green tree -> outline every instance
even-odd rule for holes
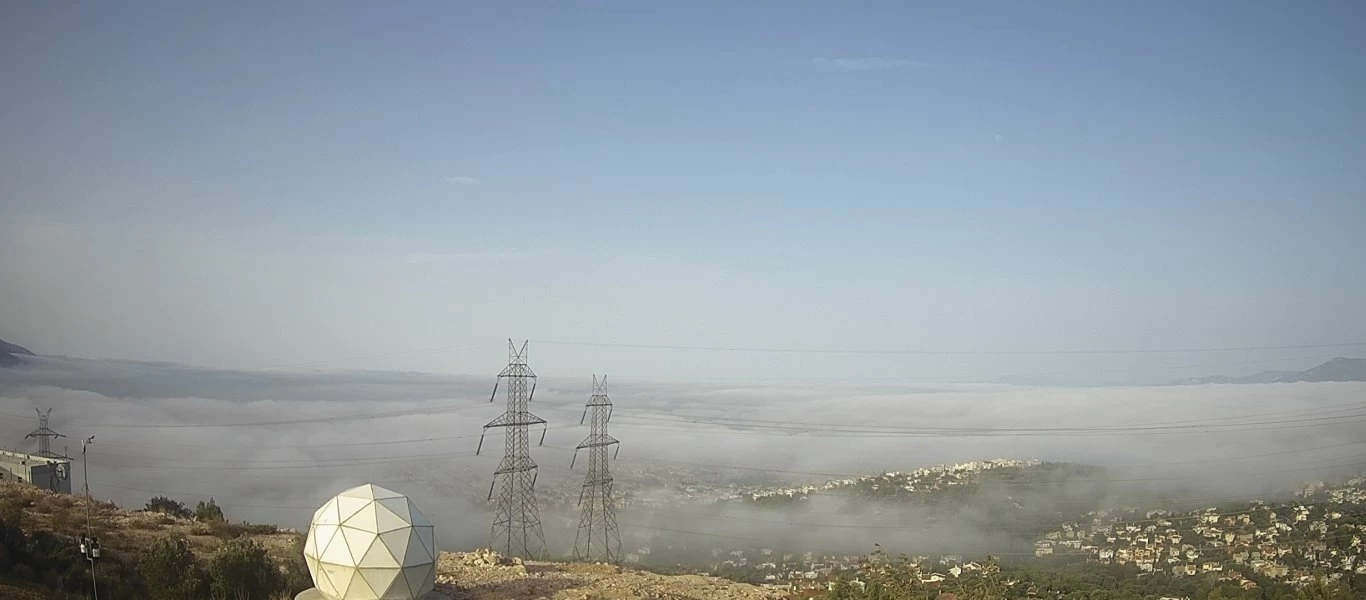
[[[222,510],[216,503],[214,499],[210,498],[207,502],[201,501],[197,504],[194,513],[195,520],[208,523],[219,522],[226,521]]]
[[[1353,597],[1349,589],[1337,582],[1330,582],[1321,577],[1301,588],[1295,596],[1300,600],[1344,600]]]
[[[186,598],[203,597],[206,580],[203,570],[190,549],[189,543],[183,538],[162,538],[143,551],[138,567],[149,588],[149,596],[155,600],[180,600]]]
[[[270,600],[284,589],[285,582],[282,574],[261,544],[249,538],[241,537],[226,542],[210,559],[208,567],[210,582],[210,597],[216,600]]]
[[[153,497],[146,505],[144,511],[151,512],[157,512],[180,518],[188,519],[196,515],[182,503],[163,496]],[[221,509],[219,513],[221,518]],[[200,506],[204,506],[202,502]]]

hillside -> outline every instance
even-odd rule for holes
[[[159,513],[124,510],[112,504],[96,500],[89,504],[89,514],[95,536],[100,539],[105,552],[116,554],[135,554],[157,538],[168,536],[183,537],[188,540],[196,554],[207,555],[218,547],[222,540],[208,525]],[[20,523],[25,531],[50,532],[63,537],[74,538],[85,533],[87,503],[82,496],[53,493],[33,486],[10,483],[0,484],[0,506],[18,508],[23,516]],[[296,534],[283,532],[252,536],[276,556],[282,558],[288,553]]]
[[[0,367],[17,365],[23,362],[18,356],[34,356],[34,353],[21,346],[0,340]]]
[[[1225,376],[1221,375],[1183,379],[1172,382],[1173,385],[1232,384],[1315,382],[1333,382],[1366,381],[1366,359],[1358,358],[1337,357],[1312,368],[1302,371],[1265,371],[1249,376]]]
[[[1046,528],[1068,516],[1109,506],[1121,497],[1127,502],[1155,502],[1150,492],[1113,485],[1097,478],[1107,473],[1101,468],[1080,464],[996,459],[830,481],[823,484],[755,491],[732,501],[763,508],[782,510],[802,510],[814,498],[837,499],[842,512],[869,516],[914,514],[914,519],[896,524],[915,522],[962,525],[981,530],[1031,531]]]
[[[507,600],[524,598],[621,600],[632,599],[689,600],[757,600],[781,597],[755,586],[709,577],[686,575],[662,575],[604,564],[543,562],[506,559],[486,550],[467,553],[441,553],[438,560],[438,590],[454,600]],[[182,537],[189,541],[192,551],[201,558],[209,556],[238,531],[225,532],[205,524],[157,513],[124,510],[114,505],[96,501],[89,504],[90,521],[106,555],[104,570],[120,560],[129,565],[141,550],[162,537]],[[81,496],[58,494],[30,486],[7,483],[0,485],[0,515],[17,513],[23,530],[72,549],[85,528],[87,504]],[[300,535],[289,530],[276,533],[245,534],[263,545],[280,566],[296,562]],[[50,593],[33,583],[9,581],[0,576],[0,599],[50,598]]]
[[[617,600],[641,599],[678,600],[759,600],[783,598],[776,593],[754,586],[712,577],[696,575],[662,575],[599,563],[558,563],[507,559],[487,550],[468,553],[441,553],[438,564],[438,590],[456,600],[507,600],[527,598]]]

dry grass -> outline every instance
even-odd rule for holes
[[[50,531],[73,537],[85,534],[87,523],[87,507],[91,531],[106,550],[131,555],[137,553],[158,539],[166,537],[182,537],[188,540],[194,552],[203,557],[210,556],[224,541],[213,528],[204,524],[159,513],[124,511],[112,503],[96,501],[87,503],[85,497],[54,493],[28,485],[0,483],[0,504],[16,504],[22,511],[21,525],[27,531]],[[290,552],[294,534],[250,535],[261,544],[277,559],[283,559]]]
[[[485,549],[470,553],[441,553],[438,562],[438,590],[453,600],[518,600],[530,598],[541,598],[549,600],[629,600],[646,599],[669,600],[775,600],[782,597],[777,593],[754,586],[711,577],[692,575],[669,576],[595,563],[555,563],[532,561],[519,564],[489,564],[488,557],[498,558],[496,554]]]

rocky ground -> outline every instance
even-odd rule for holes
[[[503,557],[488,549],[466,553],[441,553],[438,564],[437,590],[455,600],[620,600],[635,599],[666,600],[767,600],[781,598],[779,594],[754,586],[716,578],[692,575],[666,576],[599,563],[557,563],[530,561]]]

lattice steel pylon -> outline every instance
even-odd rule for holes
[[[547,555],[546,545],[535,497],[535,485],[537,477],[537,465],[530,456],[528,426],[533,425],[545,425],[546,421],[530,413],[527,408],[535,390],[536,375],[527,365],[527,341],[519,348],[509,339],[509,364],[499,375],[490,399],[492,403],[502,379],[507,379],[506,389],[507,405],[506,412],[485,426],[476,453],[481,451],[484,438],[490,428],[505,427],[505,452],[490,487],[489,500],[493,500],[494,487],[498,486],[499,493],[490,538],[490,548],[502,550],[505,555],[527,558],[543,558]],[[540,439],[543,445],[545,433],[544,428]]]
[[[613,460],[620,449],[619,441],[607,434],[607,425],[610,420],[613,405],[607,394],[607,375],[600,380],[594,375],[592,393],[581,418],[581,424],[591,410],[592,416],[589,436],[577,446],[571,464],[572,469],[579,450],[589,449],[589,469],[582,487],[579,502],[582,510],[575,543],[574,560],[601,560],[605,562],[619,562],[621,558],[621,544],[615,514],[613,486],[607,453],[608,447],[615,446]]]
[[[51,440],[55,438],[66,437],[49,428],[49,420],[52,409],[49,408],[45,411],[35,408],[39,416],[39,427],[25,436],[25,438],[34,438],[38,439],[39,449],[35,455],[40,456],[54,458],[65,458],[60,455],[56,454],[51,451]]]

